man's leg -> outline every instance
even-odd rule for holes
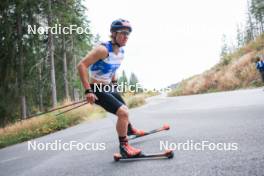
[[[124,105],[123,105],[117,110],[116,114],[118,117],[116,127],[117,132],[119,136],[126,136],[127,134],[127,129],[129,120],[128,119],[128,108]]]
[[[118,135],[120,144],[119,149],[120,147],[120,154],[125,157],[131,157],[139,155],[142,151],[133,147],[128,144],[127,132],[128,124],[128,108],[120,100],[110,93],[106,92],[95,92],[98,98],[95,103],[99,105],[109,112],[117,115],[117,121],[116,128]]]
[[[127,125],[128,123],[127,130],[127,135],[144,135],[145,132],[142,130],[137,129],[133,127],[128,118],[128,122]],[[110,93],[121,102],[124,104],[124,110],[122,107],[122,110],[123,112],[128,114],[128,109],[125,102],[118,92],[117,91],[115,92]]]
[[[137,149],[129,145],[128,143],[127,132],[129,119],[128,121],[128,108],[124,105],[123,105],[117,110],[116,114],[118,118],[117,120],[116,129],[119,137],[120,147],[120,154],[124,157],[131,157],[139,155],[141,152],[141,150],[139,149]]]

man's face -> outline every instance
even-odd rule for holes
[[[116,42],[121,46],[125,46],[127,42],[128,38],[128,37],[130,33],[128,29],[124,28],[125,29],[120,29],[117,31],[116,32]]]

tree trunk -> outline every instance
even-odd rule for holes
[[[75,103],[76,102],[80,100],[79,92],[77,88],[73,88],[73,94]]]
[[[66,49],[65,34],[63,34],[63,70],[64,86],[64,90],[67,101],[69,98],[69,88],[68,84],[67,71],[67,62]]]
[[[49,57],[51,66],[50,70],[51,78],[52,96],[52,106],[53,108],[56,107],[57,103],[57,99],[56,84],[55,72],[54,57],[54,49],[53,36],[49,30],[48,37],[48,43]],[[51,4],[51,0],[48,0],[48,26],[52,26],[52,19]]]
[[[17,4],[16,10],[17,14],[16,20],[17,26],[17,36],[18,52],[18,56],[19,68],[18,72],[19,72],[18,80],[19,86],[18,84],[19,90],[20,99],[21,109],[21,119],[25,119],[26,117],[26,101],[24,87],[24,79],[23,81],[24,69],[23,51],[22,34],[22,19],[20,6]]]
[[[247,6],[248,12],[248,16],[249,30],[249,34],[248,38],[246,42],[248,42],[254,39],[255,38],[255,34],[254,25],[253,25],[251,13],[250,8],[250,4],[249,0],[247,0]]]
[[[74,83],[77,79],[77,60],[74,50],[74,39],[72,34],[71,41],[71,48],[73,57],[74,65],[72,73],[73,71],[73,77]],[[80,97],[79,95],[79,91],[78,88],[75,87],[75,84],[73,87],[73,97],[74,101],[79,101]]]
[[[38,67],[38,75],[39,81],[38,79],[39,85],[39,91],[38,89],[39,93],[38,91],[39,97],[39,110],[41,113],[44,109],[43,104],[43,91],[42,76],[42,67],[40,64]]]
[[[263,18],[262,14],[260,19],[261,29],[261,33],[260,33],[261,35],[264,31]]]

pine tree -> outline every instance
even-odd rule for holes
[[[88,18],[85,14],[86,9],[82,4],[82,0],[66,0],[62,1],[44,0],[11,1],[3,0],[0,5],[0,23],[1,27],[0,34],[0,98],[0,127],[5,124],[35,113],[52,107],[56,105],[56,101],[60,101],[71,95],[70,92],[78,92],[82,87],[76,71],[76,65],[83,56],[87,54],[92,47],[92,34],[80,34],[74,33],[70,35],[52,34],[38,34],[40,33],[33,34],[28,32],[28,26],[44,27],[49,26],[53,26],[60,23],[64,25],[74,24],[83,28],[89,28],[89,23]],[[56,92],[52,97],[51,93],[51,87],[55,88]],[[68,94],[65,88],[68,83]]]
[[[235,47],[239,48],[243,46],[244,44],[244,38],[242,28],[240,25],[237,25],[237,38],[236,36],[237,42],[237,46]]]
[[[24,52],[22,40],[22,6],[23,6],[22,2],[21,2],[17,0],[16,3],[16,20],[17,38],[17,42],[18,64],[18,78],[19,82],[18,86],[20,98],[21,114],[21,119],[25,119],[27,115],[26,114],[26,100],[24,86]]]
[[[48,49],[50,65],[51,84],[52,96],[52,106],[53,108],[57,106],[57,98],[56,81],[55,71],[54,54],[54,48],[53,35],[49,29],[48,36]],[[53,26],[53,21],[52,10],[51,6],[53,5],[51,0],[48,0],[48,26]]]
[[[232,48],[228,46],[227,39],[226,35],[224,34],[222,37],[222,44],[223,42],[222,46],[221,51],[220,57],[221,55],[221,61],[223,65],[227,65],[230,61],[231,57],[230,59],[229,53],[231,52]]]
[[[122,73],[121,77],[118,79],[118,83],[121,84],[128,85],[128,80],[124,69],[122,72]]]
[[[254,25],[252,16],[250,8],[250,4],[249,0],[247,2],[247,19],[246,23],[245,32],[244,39],[245,43],[247,43],[252,40],[254,39],[255,35]]]
[[[131,91],[137,91],[136,88],[138,83],[138,79],[136,75],[132,72],[130,76],[129,83],[130,88],[131,86]]]
[[[225,57],[228,53],[229,50],[227,42],[227,38],[225,34],[222,36],[222,44],[221,53],[221,57]]]
[[[251,4],[250,9],[251,14],[253,15],[256,21],[256,25],[258,34],[259,36],[262,32],[263,34],[264,28],[264,1],[262,0],[251,0]]]

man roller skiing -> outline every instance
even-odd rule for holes
[[[79,73],[83,86],[85,89],[85,95],[88,103],[92,104],[95,103],[101,106],[107,111],[116,115],[118,119],[117,118],[116,129],[119,137],[120,147],[120,154],[124,157],[128,158],[137,156],[141,154],[141,150],[133,147],[128,144],[128,135],[144,135],[144,131],[133,128],[129,120],[128,109],[124,101],[120,95],[116,90],[108,92],[104,91],[106,89],[100,89],[100,92],[97,88],[97,85],[108,86],[117,82],[115,74],[116,71],[119,67],[124,57],[124,51],[123,46],[125,46],[127,42],[129,34],[133,31],[129,21],[122,19],[118,19],[113,21],[110,28],[111,36],[111,41],[103,43],[96,47],[83,58],[78,65],[78,69]]]

